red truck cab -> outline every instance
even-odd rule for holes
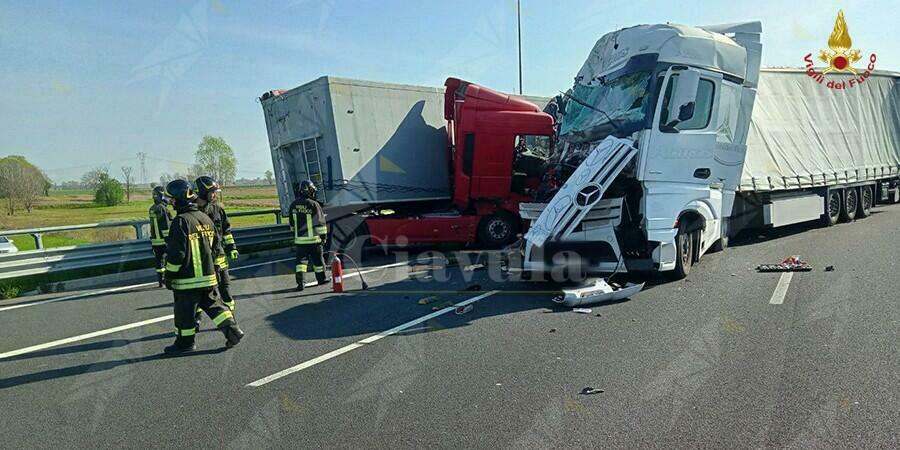
[[[540,159],[527,150],[538,141],[543,141],[548,149],[554,133],[554,119],[530,102],[455,78],[448,78],[445,83],[445,115],[449,144],[448,163],[451,169],[452,205],[431,205],[432,210],[421,211],[412,215],[405,214],[369,217],[365,220],[373,244],[424,243],[480,243],[490,247],[511,243],[523,226],[518,214],[519,203],[531,199],[529,192],[540,184]],[[517,170],[530,165],[530,170]]]

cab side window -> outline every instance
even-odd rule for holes
[[[714,84],[711,80],[705,79],[701,79],[698,86],[697,98],[694,110],[694,114],[692,118],[684,122],[677,123],[674,128],[680,131],[689,130],[699,130],[704,129],[709,125],[712,112],[712,103],[715,89]],[[663,108],[660,117],[660,127],[672,122],[670,118],[674,119],[678,117],[678,111],[675,111],[675,106],[670,104],[673,91],[678,88],[678,74],[673,74],[667,87],[663,101]]]

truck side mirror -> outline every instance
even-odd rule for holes
[[[678,73],[676,89],[673,98],[673,110],[678,112],[678,122],[684,122],[693,118],[700,78],[699,72],[692,70],[686,70]]]

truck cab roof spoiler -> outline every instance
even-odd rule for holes
[[[455,120],[455,107],[456,101],[465,100],[474,104],[476,108],[482,111],[505,111],[542,112],[535,104],[467,81],[451,77],[446,80],[445,85],[446,89],[444,98],[445,120]]]

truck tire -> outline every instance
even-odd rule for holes
[[[859,196],[857,188],[853,187],[854,188],[848,188],[844,190],[843,203],[842,205],[840,219],[844,222],[850,222],[854,220],[856,216],[857,210],[859,207]]]
[[[711,247],[709,251],[713,253],[722,251],[728,247],[729,242],[730,224],[729,225],[730,220],[727,218],[723,218],[721,226],[721,237]]]
[[[873,187],[869,185],[865,186],[861,186],[860,191],[859,208],[856,215],[860,218],[868,217],[871,213],[871,209],[874,203],[874,198]]]
[[[673,279],[684,279],[690,272],[694,257],[694,245],[693,238],[696,233],[688,231],[682,226],[681,226],[676,237],[676,266],[673,272]]]
[[[824,226],[833,226],[838,222],[842,208],[842,196],[840,190],[835,189],[828,191],[825,200],[825,212],[823,215],[822,221]]]
[[[369,232],[365,222],[360,219],[354,218],[350,218],[343,221],[340,225],[331,227],[332,233],[329,242],[329,250],[347,254],[358,263],[362,263],[368,238]]]
[[[497,213],[484,217],[480,222],[478,232],[478,240],[481,245],[491,248],[500,247],[512,243],[515,239],[518,228],[516,221],[511,215],[502,213]]]

